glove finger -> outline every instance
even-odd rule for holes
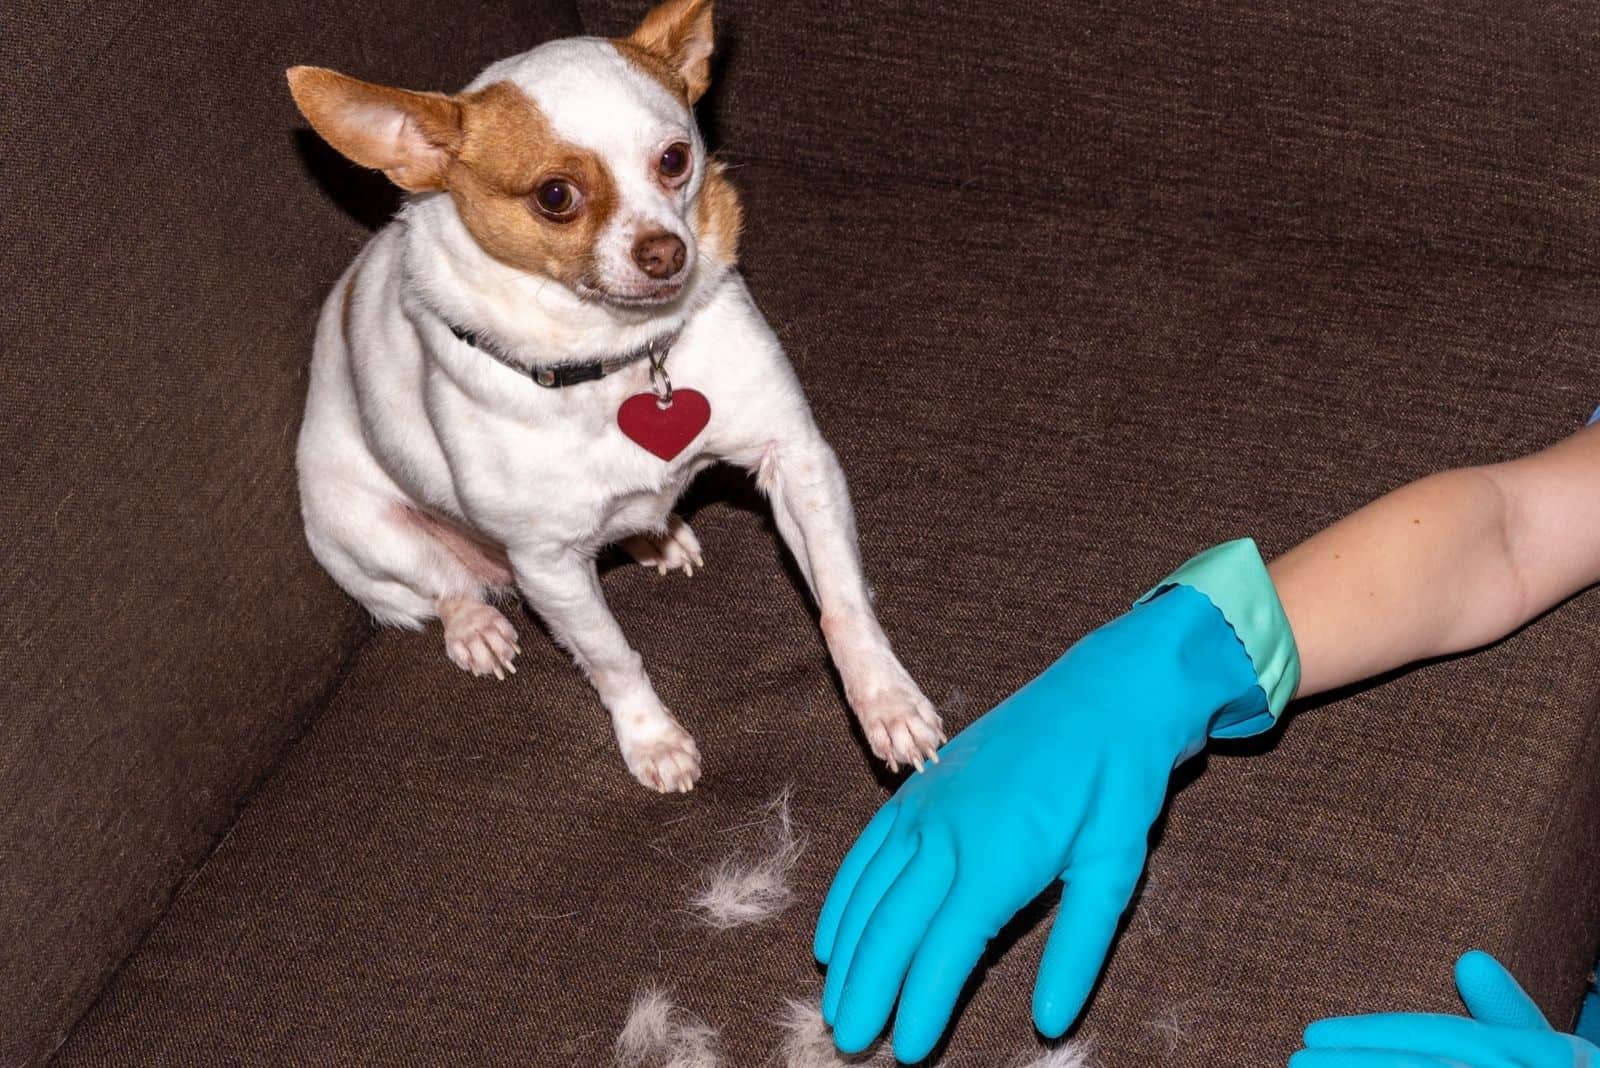
[[[840,919],[823,989],[822,1011],[825,1022],[832,1025],[860,936],[880,900],[915,854],[917,843],[912,837],[902,834],[891,834],[865,867],[851,894]]]
[[[813,946],[814,956],[819,963],[827,965],[831,957],[840,920],[862,872],[879,849],[895,823],[900,808],[891,802],[884,805],[868,823],[842,861],[831,884],[818,917]]]
[[[1510,1059],[1506,1043],[1507,1035],[1524,1039],[1526,1035],[1491,1027],[1465,1017],[1415,1013],[1389,1013],[1326,1019],[1311,1024],[1305,1031],[1304,1040],[1306,1047],[1353,1050],[1374,1050],[1421,1054],[1447,1059],[1455,1059],[1480,1068],[1511,1068],[1516,1062]]]
[[[895,1058],[904,1063],[916,1063],[926,1058],[944,1032],[962,990],[989,942],[1005,919],[995,920],[990,895],[958,878],[939,909],[915,953],[903,984],[893,1038]]]
[[[834,1040],[841,1052],[854,1053],[865,1049],[882,1032],[916,950],[948,892],[955,875],[954,850],[943,836],[924,836],[914,857],[904,868],[873,911],[855,949],[835,1016]]]
[[[1507,969],[1491,955],[1479,950],[1472,950],[1462,955],[1455,967],[1455,977],[1459,993],[1471,1016],[1486,1025],[1545,1032],[1554,1030],[1542,1012]]]
[[[1475,1068],[1475,1066],[1456,1060],[1418,1054],[1381,1050],[1302,1049],[1290,1057],[1287,1068]]]
[[[1048,1038],[1060,1037],[1078,1017],[1103,966],[1123,913],[1126,909],[1143,868],[1145,851],[1142,847],[1117,858],[1101,861],[1086,869],[1070,868],[1064,877],[1066,887],[1041,960],[1033,997],[1033,1017],[1038,1030]]]

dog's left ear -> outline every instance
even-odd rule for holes
[[[650,11],[628,39],[629,43],[663,60],[684,82],[688,101],[691,105],[704,94],[710,83],[710,63],[714,42],[713,33],[712,0],[666,0]]]

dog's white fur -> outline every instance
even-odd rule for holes
[[[875,752],[892,763],[922,764],[941,738],[938,717],[894,654],[874,615],[861,566],[844,474],[818,429],[783,350],[717,240],[698,242],[691,221],[707,166],[704,146],[686,104],[602,39],[556,41],[488,67],[468,89],[508,81],[535,103],[558,136],[599,156],[615,180],[621,202],[594,250],[601,284],[623,295],[647,280],[629,258],[636,234],[665,229],[687,245],[683,289],[663,304],[623,304],[502,263],[477,245],[446,192],[417,195],[366,247],[329,295],[319,323],[298,460],[305,529],[314,554],[335,580],[383,623],[415,628],[441,617],[452,659],[474,673],[505,673],[517,651],[515,631],[488,600],[512,582],[589,677],[611,716],[626,765],[640,781],[661,791],[688,790],[701,772],[697,746],[664,706],[602,596],[593,557],[619,540],[645,564],[690,569],[701,557],[692,533],[669,509],[696,473],[718,460],[750,468],[770,500],[776,522],[821,610],[823,630],[853,707]],[[684,453],[665,463],[619,433],[615,414],[625,398],[649,388],[643,361],[602,380],[556,390],[542,388],[454,336],[441,315],[498,341],[527,364],[549,364],[629,350],[675,326],[683,329],[666,366],[675,385],[699,390],[711,401],[711,423]],[[693,146],[694,176],[676,191],[647,180],[648,163],[679,138]]]

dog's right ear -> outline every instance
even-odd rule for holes
[[[692,105],[706,92],[710,81],[710,64],[714,43],[713,35],[712,0],[664,0],[652,8],[627,40],[629,44],[652,54],[666,63],[683,82],[688,103]]]
[[[458,101],[442,94],[410,91],[364,82],[324,68],[297,66],[286,71],[290,90],[299,109],[312,126],[333,148],[359,165],[383,171],[398,186],[413,192],[440,190],[445,187],[445,174],[462,141],[462,113]]]

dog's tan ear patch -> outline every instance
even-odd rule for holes
[[[683,95],[687,103],[692,104],[704,94],[710,83],[710,61],[714,48],[712,0],[666,0],[650,11],[630,36],[618,42],[624,55],[636,61],[643,59],[647,72],[659,78],[665,73],[669,75],[668,86]]]
[[[461,106],[452,98],[442,94],[411,91],[364,82],[325,68],[299,66],[288,69],[287,77],[296,105],[315,130],[337,151],[359,165],[383,171],[398,186],[413,192],[444,189],[445,174],[462,138]]]

